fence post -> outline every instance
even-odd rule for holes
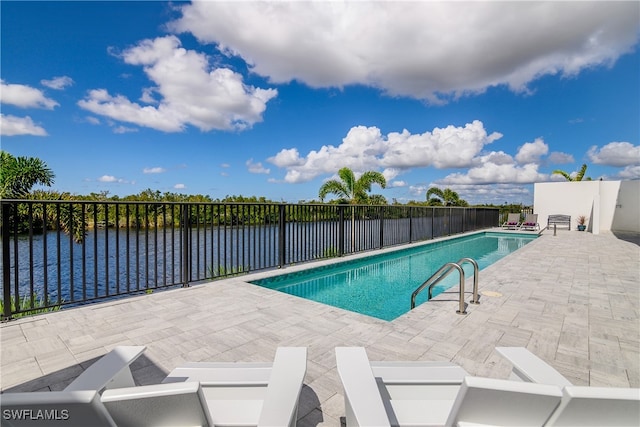
[[[379,235],[379,249],[382,249],[384,246],[384,206],[380,206],[379,208],[380,214]]]
[[[434,223],[435,209],[433,206],[431,209],[431,239],[435,238],[434,237]]]
[[[10,278],[11,280],[10,269],[10,241],[9,237],[10,233],[10,229],[9,225],[10,219],[10,213],[11,205],[8,203],[2,203],[2,220],[1,233],[3,256],[2,255],[3,278],[3,301],[4,305],[3,320],[10,320],[12,316],[11,307],[11,285]]]
[[[280,203],[279,208],[279,218],[278,222],[279,226],[279,233],[278,237],[279,241],[279,256],[278,267],[281,268],[285,265],[286,259],[286,222],[286,213],[285,209],[286,205]]]
[[[339,239],[338,244],[339,248],[338,249],[339,255],[341,258],[344,254],[345,238],[344,211],[345,205],[338,205],[339,217],[339,227],[338,231]]]
[[[409,243],[412,243],[413,241],[412,235],[413,223],[413,217],[412,213],[413,211],[412,207],[408,206],[409,212]]]
[[[182,287],[188,287],[191,276],[191,255],[190,232],[190,208],[188,204],[181,204],[182,217],[181,221],[182,237],[182,248],[183,252],[182,257]]]

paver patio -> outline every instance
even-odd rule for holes
[[[576,385],[640,387],[640,248],[637,235],[621,236],[558,230],[557,236],[546,230],[538,239],[480,272],[481,305],[468,305],[468,315],[458,315],[455,288],[390,323],[248,284],[248,280],[268,274],[263,273],[81,307],[13,321],[1,325],[1,391],[61,390],[87,366],[117,345],[147,345],[147,351],[133,366],[135,380],[140,384],[159,383],[169,371],[186,361],[272,361],[277,346],[308,346],[308,367],[298,415],[300,426],[339,426],[344,413],[342,389],[335,367],[335,346],[365,346],[371,360],[434,360],[455,362],[474,375],[507,379],[511,367],[494,352],[495,346],[524,346],[549,363]],[[297,271],[309,265],[289,267],[281,272]]]

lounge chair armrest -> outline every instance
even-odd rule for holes
[[[72,382],[65,389],[65,391],[94,390],[101,392],[107,388],[112,388],[131,387],[135,385],[130,368],[130,365],[143,353],[146,348],[145,346],[118,346],[90,366]]]
[[[535,382],[533,383],[556,385],[561,387],[573,385],[572,383],[551,366],[523,347],[496,347],[496,351],[508,360],[513,366],[511,378],[527,382]]]
[[[276,352],[268,384],[262,409],[258,423],[258,427],[296,426],[298,404],[306,369],[307,347],[279,347]]]
[[[337,370],[343,384],[345,397],[346,421],[347,427],[357,426],[378,427],[389,427],[390,423],[374,376],[364,348],[360,347],[336,347]]]
[[[187,382],[158,384],[106,390],[101,397],[101,401],[111,416],[119,427],[136,426],[215,426],[209,410],[205,396],[200,383],[191,381]]]

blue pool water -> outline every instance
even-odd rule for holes
[[[480,270],[518,249],[537,237],[533,235],[510,234],[486,232],[478,234],[442,241],[398,251],[311,269],[299,272],[275,276],[250,282],[257,285],[311,300],[385,320],[390,321],[409,311],[412,292],[447,262],[455,262],[464,257],[469,257],[477,261]],[[434,296],[459,283],[459,275],[453,272],[432,289]],[[427,289],[416,298],[416,306],[427,301]],[[463,265],[467,277],[472,277],[473,268],[468,262]]]

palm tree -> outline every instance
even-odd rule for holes
[[[73,200],[72,196],[67,193],[62,194],[52,191],[31,191],[35,185],[51,186],[54,182],[55,175],[45,162],[36,157],[15,157],[6,151],[0,151],[0,199],[61,200]],[[82,220],[82,214],[79,206],[71,203],[59,205],[60,225],[61,229],[73,236],[76,242],[80,242],[84,239],[86,232]],[[46,213],[42,204],[33,204],[31,213],[36,223],[42,223],[45,216],[49,224],[53,224],[57,221],[55,208],[51,204],[47,206]],[[17,221],[19,227],[27,221],[28,211],[25,204],[17,204],[17,210],[9,217],[10,221]]]
[[[0,151],[0,198],[4,199],[13,198],[25,198],[33,187],[38,184],[47,186],[51,186],[54,182],[55,175],[42,160],[36,157],[15,157],[9,153],[4,151]]]
[[[382,188],[386,188],[386,180],[381,173],[373,171],[368,171],[364,173],[356,180],[354,172],[349,167],[343,167],[338,172],[341,181],[335,180],[330,180],[326,182],[320,187],[319,196],[322,201],[329,194],[335,194],[343,201],[350,204],[366,203],[370,200],[367,192],[371,191],[371,186],[375,183],[379,184]]]
[[[426,194],[427,203],[431,206],[468,206],[468,204],[465,200],[460,198],[457,192],[454,191],[449,188],[442,190],[436,187],[430,187]],[[435,198],[430,196],[435,195]]]
[[[357,180],[353,171],[347,167],[343,167],[338,172],[341,181],[335,180],[330,180],[326,182],[320,187],[319,194],[321,201],[329,194],[336,194],[340,199],[341,203],[348,203],[354,205],[360,203],[365,203],[370,202],[368,194],[373,183],[379,184],[382,188],[386,188],[386,180],[381,173],[373,171],[364,172]],[[355,246],[355,208],[353,208],[351,218],[351,249],[354,250]]]
[[[567,181],[582,181],[584,180],[589,181],[593,180],[590,177],[584,178],[587,169],[587,165],[583,164],[580,169],[573,178],[569,173],[561,170],[554,170],[551,175],[556,174],[563,176]]]

